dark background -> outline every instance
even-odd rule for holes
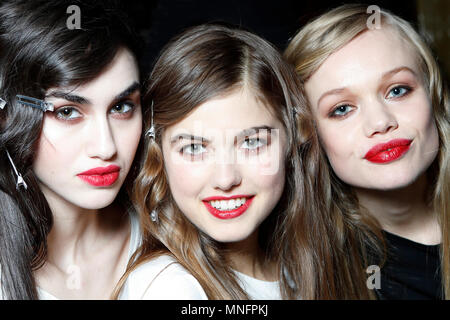
[[[345,3],[353,3],[362,1],[310,0],[282,0],[262,1],[246,0],[242,1],[232,0],[226,1],[202,0],[194,1],[190,0],[140,1],[123,0],[124,8],[133,21],[144,40],[146,48],[141,63],[144,74],[149,72],[159,52],[171,37],[175,36],[188,27],[212,21],[222,21],[241,26],[261,36],[276,45],[280,50],[284,50],[289,40],[301,26],[319,14]],[[387,9],[409,21],[422,33],[426,34],[442,66],[449,72],[450,7],[450,0],[398,0],[394,1],[372,0],[368,5],[375,4],[382,8]]]

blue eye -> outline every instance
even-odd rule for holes
[[[181,150],[180,150],[182,154],[186,154],[191,155],[193,156],[202,154],[202,153],[206,152],[206,148],[201,144],[193,144],[195,143],[184,146]]]
[[[341,105],[339,106],[338,106],[330,112],[330,117],[342,117],[348,114],[352,109],[353,108],[349,105]]]
[[[265,145],[260,138],[246,138],[242,144],[241,147],[245,149],[252,150],[253,150],[257,149]]]
[[[82,117],[79,111],[72,107],[62,107],[55,111],[55,114],[56,118],[63,120],[70,121],[75,120]]]
[[[134,104],[127,102],[121,102],[119,103],[118,103],[111,108],[111,113],[118,113],[122,114],[127,113],[133,110],[134,106]]]
[[[396,98],[401,97],[407,94],[411,91],[411,88],[406,86],[399,86],[392,88],[389,92],[387,98]]]

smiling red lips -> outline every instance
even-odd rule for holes
[[[241,215],[248,209],[251,204],[254,197],[253,195],[235,195],[237,196],[226,197],[216,196],[203,199],[203,202],[208,211],[214,216],[220,219],[230,219],[235,218]],[[239,199],[245,199],[243,204],[234,209],[230,209],[220,210],[211,205],[210,202],[217,201],[225,201],[234,200],[234,199],[238,200]]]
[[[369,161],[375,163],[386,163],[391,162],[399,158],[409,150],[412,140],[406,139],[395,139],[385,143],[377,144],[368,151],[364,158]]]

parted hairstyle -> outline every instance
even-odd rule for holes
[[[135,183],[133,202],[138,211],[143,232],[143,244],[135,256],[136,260],[128,266],[128,274],[147,261],[162,254],[171,254],[197,279],[210,299],[243,299],[248,297],[237,281],[229,262],[224,244],[215,241],[194,226],[181,212],[171,195],[164,167],[161,139],[165,129],[182,120],[203,103],[218,96],[222,96],[244,87],[249,89],[285,127],[288,140],[285,155],[286,180],[283,193],[277,205],[260,227],[259,240],[267,261],[275,261],[278,266],[282,297],[287,299],[342,298],[347,297],[347,288],[341,286],[336,274],[351,278],[351,272],[334,264],[341,251],[335,245],[334,222],[327,216],[321,196],[322,188],[318,177],[326,164],[320,156],[320,146],[314,129],[311,115],[306,107],[302,86],[291,65],[285,62],[275,47],[256,35],[238,28],[219,24],[206,24],[189,29],[170,41],[162,51],[148,80],[148,87],[143,97],[143,105],[154,105],[154,119],[156,130],[156,139],[146,139],[140,173]],[[353,290],[348,296],[354,295],[368,297],[366,286]],[[154,209],[159,213],[159,223],[151,222],[150,215]],[[151,120],[151,114],[147,113],[144,118],[148,130]],[[126,281],[126,274],[121,281]]]
[[[429,181],[429,203],[438,214],[439,221],[442,237],[440,248],[441,270],[443,287],[443,297],[450,299],[450,235],[449,231],[450,207],[450,169],[449,165],[450,129],[450,118],[448,88],[445,83],[438,65],[429,47],[422,38],[407,21],[385,10],[380,10],[380,28],[387,28],[392,31],[392,35],[404,40],[415,54],[432,106],[433,114],[439,135],[439,152],[434,162],[428,170],[427,174]],[[367,6],[359,5],[344,5],[324,14],[310,22],[299,31],[291,41],[285,52],[285,57],[295,66],[296,70],[302,81],[306,82],[330,55],[344,46],[360,34],[369,30],[369,26],[378,27],[368,20]],[[338,220],[337,231],[350,247],[361,245],[363,253],[367,249],[380,253],[384,251],[384,239],[378,222],[373,220],[369,213],[360,206],[357,198],[351,187],[340,180],[329,165],[321,183],[326,187],[326,197],[325,202],[329,204],[327,208]],[[353,255],[352,262],[354,269],[364,265],[357,255]],[[365,282],[367,275],[355,275],[355,279],[360,276],[359,282]],[[322,149],[321,158],[326,160],[326,155]]]
[[[40,110],[20,105],[15,96],[20,94],[44,100],[47,89],[54,87],[83,85],[98,76],[111,62],[120,48],[127,48],[137,55],[139,42],[135,40],[135,34],[114,1],[46,0],[16,0],[14,1],[2,1],[0,8],[0,97],[6,101],[7,105],[0,113],[0,257],[2,294],[4,299],[38,299],[33,272],[45,262],[47,249],[46,238],[52,226],[52,213],[33,172],[32,167],[42,127],[44,113]],[[70,15],[66,12],[69,5],[79,5],[81,12],[81,29],[68,29],[66,22]],[[28,187],[16,189],[17,177],[7,157],[7,149],[18,170],[22,175]]]

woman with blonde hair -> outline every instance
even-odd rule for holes
[[[370,270],[381,270],[381,282],[367,280],[368,287],[375,289],[378,297],[386,299],[437,299],[450,297],[449,175],[449,107],[448,94],[435,59],[426,44],[409,23],[391,13],[381,10],[369,13],[367,7],[358,4],[339,7],[317,18],[302,28],[292,40],[285,52],[285,57],[294,64],[297,72],[304,84],[308,100],[322,146],[322,159],[328,162],[328,168],[320,177],[325,187],[327,210],[335,218],[335,229],[339,237],[338,248],[346,247],[341,260],[355,271],[354,280],[364,284],[370,275],[360,271],[374,264]]]
[[[136,272],[146,260],[154,261],[165,257],[155,281],[161,276],[170,279],[171,272],[165,265],[180,264],[197,279],[209,299],[292,299],[335,298],[345,296],[337,290],[333,292],[328,288],[341,288],[335,282],[335,257],[328,253],[333,241],[328,218],[321,214],[321,201],[313,191],[317,186],[319,143],[313,129],[311,117],[306,109],[300,83],[292,67],[282,59],[281,54],[269,43],[255,35],[237,28],[220,25],[202,25],[188,30],[171,41],[162,52],[148,80],[149,85],[142,102],[153,107],[153,112],[145,114],[147,135],[144,160],[134,190],[134,202],[139,212],[144,234],[143,243],[134,263],[129,266],[129,273]],[[322,265],[328,261],[333,272],[327,272]],[[170,290],[171,283],[168,279],[165,290]],[[289,229],[290,224],[298,226],[295,230]]]

